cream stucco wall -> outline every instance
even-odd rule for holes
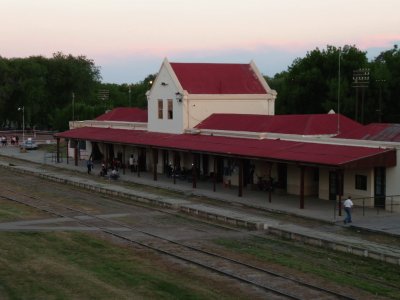
[[[373,205],[374,187],[374,169],[368,169],[366,170],[345,170],[343,176],[344,174],[343,183],[343,197],[352,196],[353,199],[362,198],[367,198],[370,200],[364,203],[367,205]],[[320,168],[319,189],[319,198],[327,200],[329,199],[329,169],[325,168]],[[367,177],[367,190],[359,190],[355,188],[355,175],[363,175]]]
[[[163,64],[157,77],[148,95],[148,131],[168,133],[183,133],[183,102],[179,102],[177,99],[176,93],[181,91],[179,84],[173,76],[167,66]],[[173,119],[168,119],[168,99],[171,99],[173,104]],[[158,100],[163,100],[163,119],[158,118]]]
[[[85,141],[86,149],[79,149],[79,151],[78,155],[81,160],[87,160],[92,152],[92,146],[91,142],[87,141]],[[74,157],[75,153],[75,148],[71,148],[71,141],[69,141],[68,146],[68,156],[70,157]]]
[[[344,172],[344,195],[346,198],[349,194],[350,195],[354,198],[366,198],[373,197],[374,195],[374,172],[371,168],[371,170],[349,170]],[[355,184],[355,176],[357,175],[362,175],[367,177],[367,190],[360,190],[356,189]],[[373,198],[372,200],[372,205],[373,203]]]
[[[301,170],[299,166],[293,165],[287,165],[287,172],[288,175],[287,180],[287,193],[294,195],[300,195],[300,190]],[[318,182],[315,177],[315,169],[306,167],[304,173],[304,196],[318,195]]]
[[[217,94],[213,95],[199,94],[188,94],[182,87],[171,67],[168,60],[164,60],[159,72],[148,94],[148,130],[153,132],[174,133],[178,134],[183,133],[185,129],[190,129],[194,127],[203,120],[214,113],[233,113],[250,114],[273,115],[275,111],[275,104],[276,92],[270,89],[268,85],[259,73],[254,63],[250,63],[253,69],[267,91],[267,94],[245,94],[241,95]],[[167,118],[167,102],[169,98],[173,101],[173,120]],[[158,119],[158,100],[163,100],[163,119]],[[177,96],[179,92],[182,96],[182,101],[178,101]]]
[[[397,166],[395,167],[387,168],[386,171],[386,195],[400,195],[400,165],[399,167],[400,161],[400,149],[396,147],[396,152]],[[400,209],[400,204],[399,206],[399,211]]]
[[[274,115],[274,99],[269,98],[265,95],[188,95],[185,99],[183,115],[185,129],[189,129],[194,127],[213,113],[229,113],[246,114],[269,115]]]
[[[324,168],[320,168],[319,173],[319,185],[318,198],[326,200],[329,200],[329,169]]]

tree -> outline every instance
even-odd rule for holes
[[[392,49],[380,53],[371,64],[371,83],[373,94],[375,100],[372,106],[376,113],[374,113],[375,118],[384,122],[399,122],[400,118],[400,101],[399,103],[400,95],[400,51],[397,45],[394,45]]]
[[[94,102],[96,88],[100,80],[100,75],[99,68],[95,66],[94,62],[88,59],[84,56],[75,57],[71,55],[65,55],[59,52],[55,54],[50,59],[40,56],[34,56],[27,58],[16,58],[10,59],[0,58],[0,114],[2,121],[1,126],[13,127],[17,127],[21,128],[21,117],[17,107],[24,107],[25,117],[25,124],[27,128],[63,128],[67,126],[72,114],[68,115],[64,114],[58,116],[62,118],[57,120],[57,124],[63,123],[64,125],[60,127],[55,125],[55,120],[54,115],[56,111],[63,111],[68,107],[71,109],[70,105],[73,91],[77,96],[77,103],[81,102],[90,105]]]
[[[338,87],[339,53],[341,66],[340,93],[340,102],[343,104],[340,108],[340,112],[350,116],[355,111],[351,102],[352,96],[351,82],[352,76],[352,70],[367,66],[366,53],[359,50],[354,46],[345,45],[342,50],[331,45],[322,50],[318,48],[307,53],[304,58],[297,58],[286,71],[275,75],[270,84],[272,88],[277,89],[278,93],[276,105],[276,113],[310,114],[311,113],[326,113],[331,109],[338,110]]]
[[[10,111],[8,108],[9,102],[8,100],[11,96],[13,92],[14,88],[12,80],[12,70],[9,62],[7,59],[0,57],[0,119],[1,121],[0,126],[3,127],[10,126],[6,122],[11,119],[15,120],[17,116],[15,111]]]

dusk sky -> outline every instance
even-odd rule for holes
[[[48,57],[59,51],[65,54],[84,55],[101,68],[102,81],[110,83],[133,83],[143,80],[147,75],[157,73],[165,56],[172,62],[219,62],[248,63],[253,59],[263,74],[271,76],[286,69],[298,57],[304,57],[307,51],[332,45],[338,47],[349,43],[368,53],[370,60],[382,51],[390,49],[400,42],[400,0],[246,0],[105,0],[0,0],[0,56],[8,58],[41,55]]]

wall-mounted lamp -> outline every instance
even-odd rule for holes
[[[176,92],[175,95],[176,95],[176,99],[178,102],[182,102],[183,98],[183,94],[179,93],[181,92]]]
[[[163,86],[167,86],[169,84],[165,82],[161,82],[162,87]]]

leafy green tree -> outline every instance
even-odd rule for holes
[[[22,127],[22,115],[18,108],[23,106],[25,110],[25,119],[26,127],[60,130],[68,129],[69,120],[79,120],[92,119],[110,109],[127,106],[147,108],[147,99],[146,94],[157,74],[148,75],[143,81],[133,84],[110,84],[101,82],[100,68],[95,65],[94,61],[83,56],[76,57],[57,52],[50,59],[40,56],[7,59],[0,56],[0,127]],[[353,86],[353,71],[362,68],[370,68],[370,79],[368,88],[366,89],[364,110],[365,122],[398,122],[400,114],[400,53],[396,44],[392,49],[382,52],[373,62],[368,62],[366,54],[355,47],[346,45],[341,49],[330,45],[321,50],[317,48],[307,53],[304,58],[297,58],[286,71],[277,74],[272,78],[266,78],[270,86],[278,92],[276,107],[276,114],[295,114],[326,113],[331,109],[338,111],[338,103],[340,103],[340,113],[352,118],[356,116],[356,90]],[[99,95],[106,90],[108,96],[106,100]],[[340,62],[340,90],[339,87],[339,60]]]
[[[14,58],[10,59],[0,58],[0,114],[2,121],[1,126],[21,127],[22,119],[18,107],[24,107],[25,117],[25,127],[30,128],[65,128],[68,124],[72,114],[56,114],[69,108],[71,112],[72,92],[76,97],[76,102],[88,105],[93,105],[97,86],[101,80],[99,68],[92,61],[83,56],[75,57],[71,55],[65,55],[59,52],[54,54],[50,59],[39,56],[34,56],[27,58]],[[65,125],[61,126],[55,126],[56,123]]]
[[[14,87],[12,77],[12,70],[9,62],[7,59],[0,57],[0,118],[1,122],[0,123],[0,127],[5,127],[10,125],[6,123],[11,119],[14,120],[17,118],[17,111],[9,111],[9,100],[14,91]]]
[[[400,50],[397,45],[394,45],[392,49],[382,52],[375,60],[371,62],[371,79],[370,83],[371,87],[371,93],[374,100],[370,106],[374,109],[374,119],[383,122],[388,122],[399,123],[400,117],[400,101],[399,103],[400,95]]]
[[[318,48],[307,53],[304,58],[297,58],[286,71],[275,75],[270,84],[272,88],[277,89],[278,93],[276,104],[276,113],[283,114],[291,113],[296,114],[327,113],[330,109],[338,110],[339,57],[341,66],[340,73],[340,113],[350,116],[354,113],[354,106],[352,102],[352,92],[351,83],[353,70],[359,68],[367,66],[368,62],[366,57],[366,53],[359,50],[354,46],[345,45],[342,50],[333,46],[329,46],[325,49],[321,50]]]

